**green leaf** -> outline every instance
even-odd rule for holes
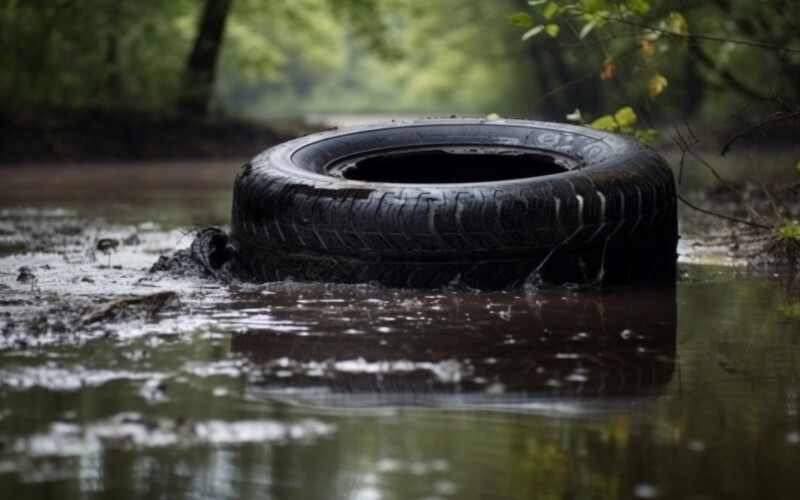
[[[523,28],[530,28],[534,25],[532,16],[530,14],[523,12],[518,12],[507,16],[507,19],[510,23]]]
[[[657,134],[657,130],[653,129],[640,129],[634,131],[634,137],[638,140],[645,143],[650,142],[654,140]]]
[[[611,14],[607,11],[601,11],[597,13],[582,13],[580,17],[589,23],[593,24],[593,27],[602,28],[606,24],[606,20],[604,16],[608,16]]]
[[[547,2],[549,0],[529,0],[528,3],[528,5],[532,6],[536,6],[541,5]]]
[[[582,115],[580,109],[576,108],[574,112],[566,115],[565,118],[569,121],[578,123],[582,123],[583,121]]]
[[[677,12],[670,12],[667,20],[666,25],[667,29],[677,34],[684,35],[688,35],[689,31],[687,22],[683,15]]]
[[[549,2],[543,9],[543,17],[547,20],[551,20],[556,13],[557,13],[559,8],[557,4],[553,2]]]
[[[614,114],[614,119],[621,128],[631,127],[637,120],[637,116],[633,109],[629,106],[621,108]]]
[[[634,12],[638,14],[643,14],[649,11],[651,7],[649,2],[646,0],[629,0],[629,8]]]
[[[589,126],[596,129],[601,130],[608,131],[612,132],[617,130],[618,126],[617,122],[612,115],[604,115],[593,121]]]
[[[800,171],[800,157],[799,155],[796,163],[796,165],[795,165],[797,170]]]
[[[545,30],[548,35],[553,38],[557,37],[560,29],[559,25],[554,23],[553,23],[545,25]]]
[[[800,243],[800,225],[796,222],[785,222],[778,230],[778,237],[782,240],[788,242]]]
[[[777,310],[781,315],[791,318],[796,319],[800,319],[800,302],[793,303],[789,302],[785,302],[778,305]]]
[[[594,21],[590,21],[584,25],[579,34],[579,39],[583,40],[591,31],[595,28],[596,24]]]
[[[605,9],[605,0],[581,0],[582,5],[583,7],[583,11],[588,14],[594,14],[600,11]]]
[[[534,27],[528,31],[522,36],[522,41],[527,40],[532,37],[537,35],[542,32],[545,28],[543,25],[539,25]]]
[[[657,74],[649,79],[647,86],[651,99],[662,93],[668,86],[668,80],[662,74]]]

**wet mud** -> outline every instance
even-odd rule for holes
[[[685,203],[681,219],[682,256],[684,262],[712,263],[737,266],[767,272],[792,273],[800,277],[800,242],[778,236],[778,229],[784,222],[800,220],[800,199],[797,182],[772,187],[767,196],[762,187],[751,183],[729,189],[723,187],[709,190],[699,190],[686,195],[686,199],[691,205]]]
[[[87,327],[102,327],[105,323],[153,318],[161,312],[179,307],[179,295],[173,290],[153,291],[148,282],[147,264],[153,262],[159,252],[168,250],[172,240],[182,237],[179,233],[162,234],[146,224],[139,227],[108,225],[102,221],[69,216],[61,213],[31,215],[23,213],[10,217],[0,238],[0,259],[3,263],[0,305],[0,315],[5,318],[0,327],[2,334],[0,345],[9,343],[12,338],[24,344],[29,343],[26,339],[56,334],[76,333]]]
[[[236,249],[229,236],[223,229],[216,227],[207,227],[197,233],[188,249],[179,250],[168,256],[162,255],[153,265],[150,269],[150,273],[163,273],[178,276],[208,276],[224,282],[229,282],[235,279],[247,280],[248,276],[244,274],[238,263]]]

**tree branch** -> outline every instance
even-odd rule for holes
[[[567,88],[574,86],[594,76],[602,71],[603,66],[602,65],[580,76],[542,94],[538,100],[532,105],[535,109],[544,101],[551,96],[560,92]],[[633,45],[613,58],[615,61],[631,54],[638,50],[638,45]]]
[[[754,99],[761,100],[766,98],[766,96],[762,95],[751,89],[734,77],[729,71],[720,69],[716,66],[711,58],[706,54],[702,50],[697,44],[691,44],[689,47],[690,52],[701,62],[708,68],[713,71],[718,75],[735,90],[749,98]]]
[[[797,36],[800,37],[800,31],[788,17],[785,13],[780,7],[775,0],[770,0],[770,2],[775,11],[779,14],[786,24],[789,29]]]
[[[649,30],[669,36],[694,40],[710,41],[720,43],[733,43],[731,44],[750,46],[775,51],[794,53],[800,53],[800,49],[764,42],[729,38],[711,35],[688,33],[681,33],[666,29],[651,26],[620,18],[608,16],[603,16],[608,21],[612,21],[636,27],[640,29]]]
[[[772,228],[768,226],[750,221],[734,217],[704,209],[697,206],[688,201],[678,194],[677,198],[683,203],[692,209],[705,214],[721,218],[732,222],[739,223],[767,230],[771,230]]]

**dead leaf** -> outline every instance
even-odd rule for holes
[[[617,67],[615,61],[611,58],[607,58],[604,62],[601,69],[600,74],[601,80],[611,80],[616,77]]]

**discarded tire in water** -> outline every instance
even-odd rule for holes
[[[676,201],[673,175],[667,164],[651,149],[630,138],[578,126],[515,120],[450,119],[387,124],[313,134],[266,150],[240,169],[235,182],[232,215],[232,234],[242,266],[258,281],[293,279],[356,283],[376,281],[387,286],[429,288],[457,281],[476,288],[500,288],[518,285],[529,279],[548,282],[584,284],[625,284],[670,282],[675,280],[677,232]]]

